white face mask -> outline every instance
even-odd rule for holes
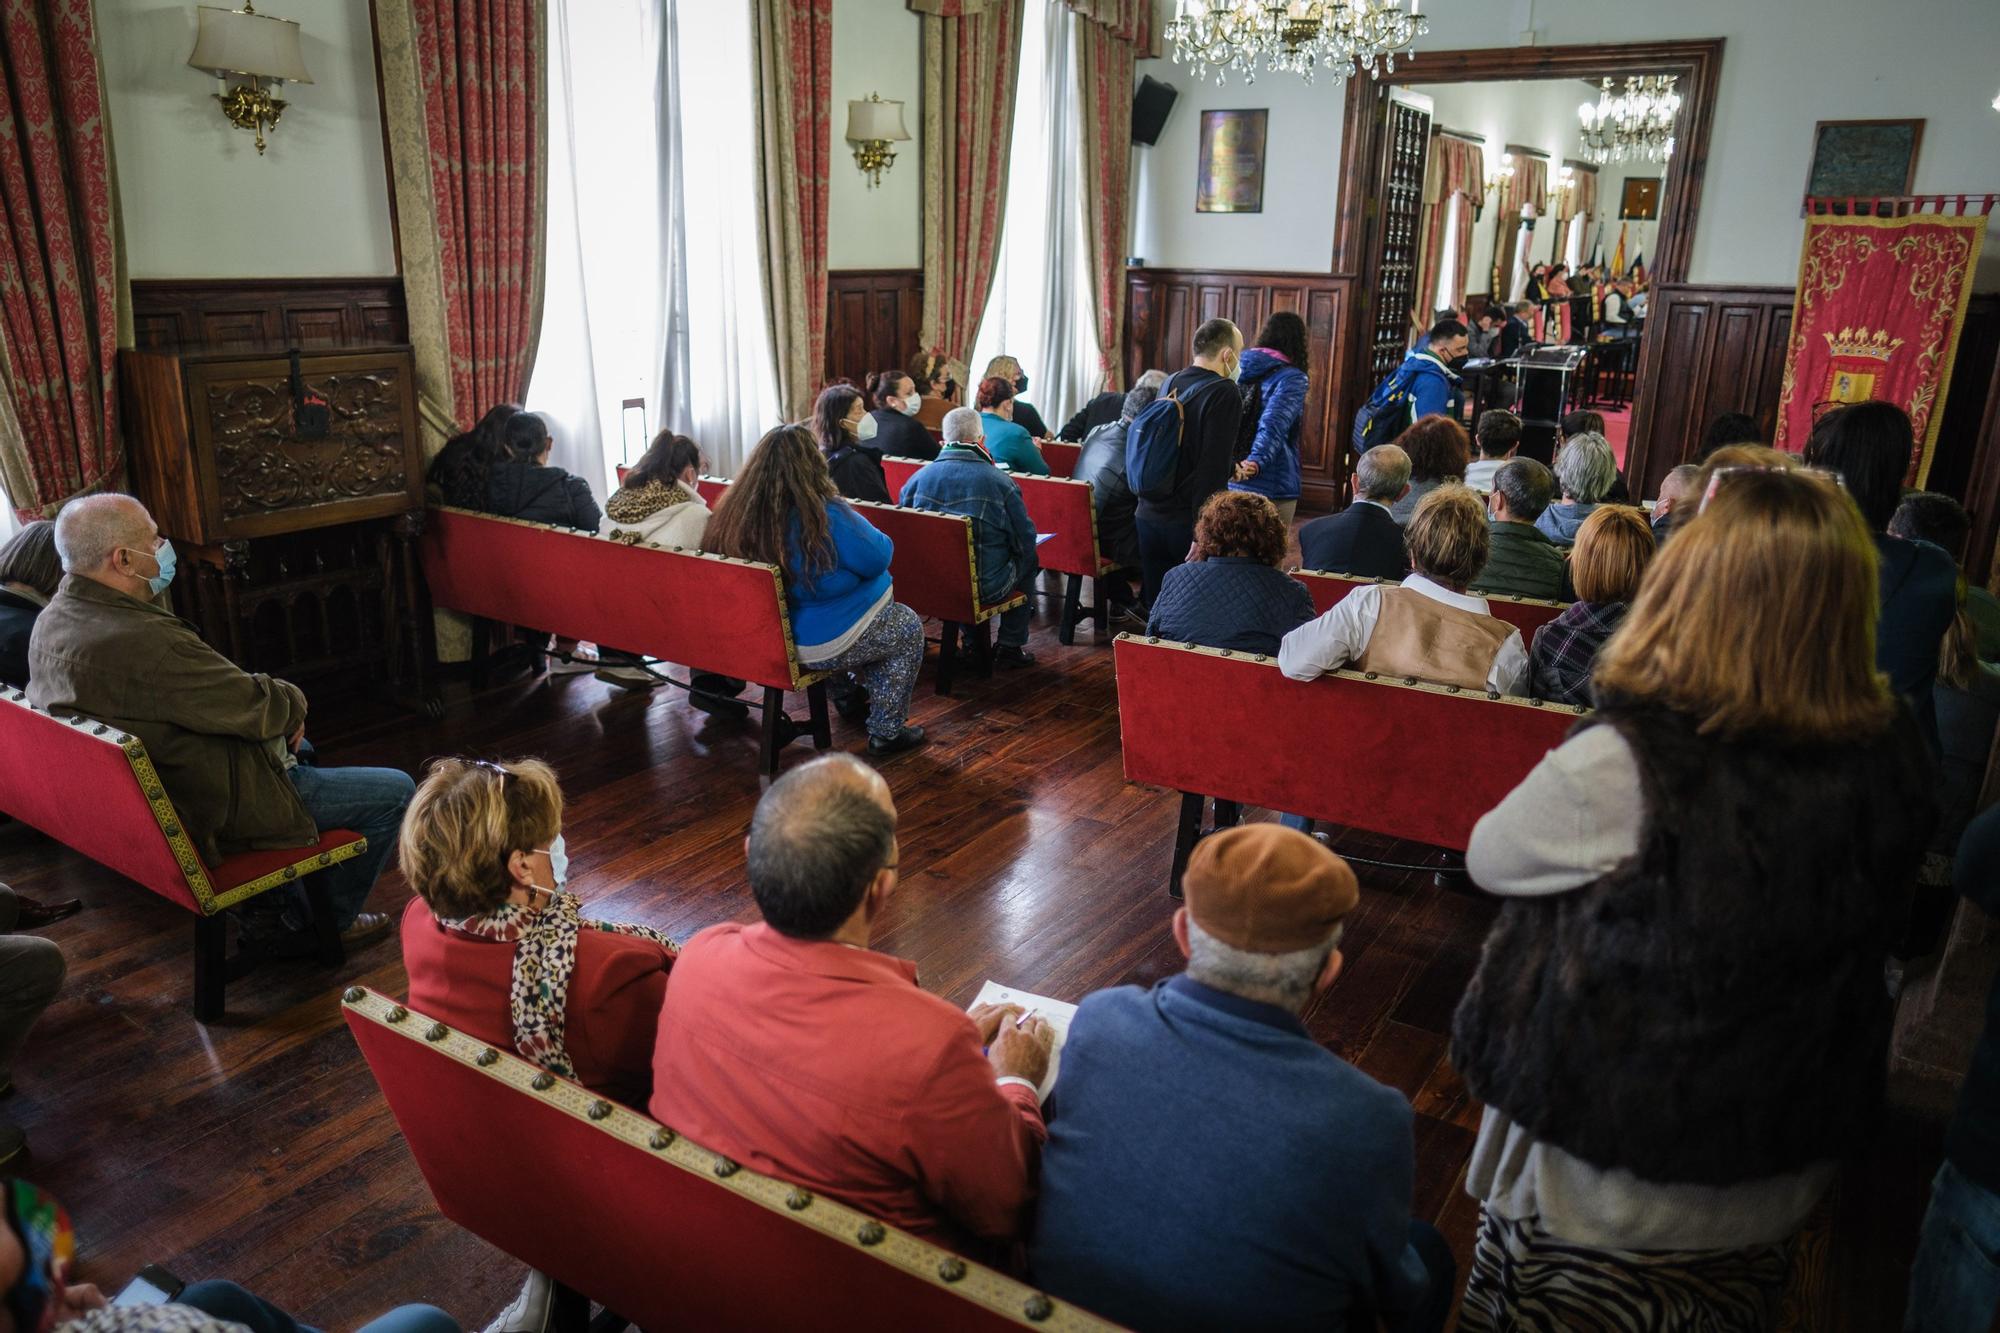
[[[864,414],[854,428],[857,440],[865,442],[874,438],[877,433],[877,423],[871,415]]]
[[[920,409],[920,401],[917,395],[913,392],[901,398],[901,411],[907,416],[916,416]]]

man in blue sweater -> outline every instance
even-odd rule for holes
[[[1357,450],[1394,440],[1411,424],[1426,415],[1447,414],[1455,416],[1454,401],[1458,383],[1457,368],[1464,364],[1469,344],[1467,327],[1455,318],[1446,318],[1431,326],[1422,346],[1411,350],[1395,372],[1378,384],[1356,419],[1353,440]]]
[[[1031,1269],[1046,1290],[1134,1329],[1374,1330],[1377,1318],[1410,1333],[1440,1330],[1451,1306],[1455,1274],[1448,1248],[1433,1227],[1411,1218],[1414,1166],[1413,1115],[1404,1097],[1359,1072],[1310,1038],[1298,1015],[1339,975],[1341,922],[1359,901],[1356,879],[1344,861],[1302,833],[1263,822],[1216,833],[1198,846],[1184,874],[1186,905],[1173,919],[1174,939],[1188,960],[1187,971],[1152,988],[1120,987],[1086,997],[1072,1022],[1052,1098]]]

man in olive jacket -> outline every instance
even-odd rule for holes
[[[308,704],[298,687],[265,674],[246,673],[200,639],[193,626],[155,602],[174,577],[175,554],[144,507],[130,496],[105,494],[72,500],[59,514],[54,538],[66,575],[36,622],[30,645],[30,701],[58,715],[79,714],[112,724],[142,740],[199,853],[211,865],[235,851],[311,847],[322,828],[348,828],[368,838],[366,853],[321,872],[346,943],[359,944],[387,933],[388,916],[359,911],[395,838],[415,785],[407,774],[391,769],[320,769],[298,764]],[[253,945],[283,954],[309,952],[312,922],[302,889],[289,885],[249,900],[240,921]]]

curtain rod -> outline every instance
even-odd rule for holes
[[[1470,132],[1443,127],[1439,127],[1435,130],[1438,135],[1447,136],[1484,145],[1487,141],[1484,136]]]
[[[1530,156],[1546,161],[1550,161],[1552,156],[1547,150],[1516,144],[1506,144],[1506,151],[1512,154]]]

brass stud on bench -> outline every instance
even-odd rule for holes
[[[735,1174],[741,1169],[739,1164],[730,1159],[719,1157],[714,1164],[713,1169],[715,1176],[725,1179]]]
[[[611,1103],[606,1100],[599,1099],[592,1102],[587,1109],[588,1118],[593,1121],[600,1121],[608,1117],[613,1109]]]
[[[856,1232],[856,1238],[861,1245],[871,1247],[880,1243],[886,1238],[886,1229],[880,1222],[871,1219],[863,1223]]]
[[[671,1129],[662,1127],[655,1129],[648,1139],[648,1147],[655,1151],[664,1151],[674,1142],[675,1134]]]
[[[283,872],[283,878],[288,881],[296,878],[298,872],[296,866],[285,866]]]
[[[408,1012],[406,1008],[400,1005],[393,1005],[385,1016],[386,1021],[392,1024],[400,1023],[408,1017]]]
[[[474,1062],[481,1067],[489,1067],[498,1062],[500,1056],[497,1050],[490,1047],[482,1048]]]
[[[1041,1322],[1047,1320],[1054,1312],[1053,1302],[1044,1294],[1036,1292],[1024,1303],[1023,1312],[1031,1322]]]
[[[365,993],[360,986],[349,986],[343,993],[343,1000],[349,1004],[358,1003],[365,998]]]
[[[441,1040],[449,1034],[449,1028],[441,1022],[433,1022],[424,1034],[426,1040],[434,1043]]]
[[[546,1091],[553,1087],[556,1081],[554,1076],[545,1070],[536,1074],[531,1081],[531,1087],[537,1091]]]
[[[795,1212],[804,1210],[810,1206],[813,1197],[810,1192],[800,1188],[794,1188],[787,1194],[785,1202],[788,1209]]]
[[[939,1262],[938,1275],[945,1283],[956,1283],[964,1278],[968,1270],[964,1260],[956,1256],[950,1256]]]

